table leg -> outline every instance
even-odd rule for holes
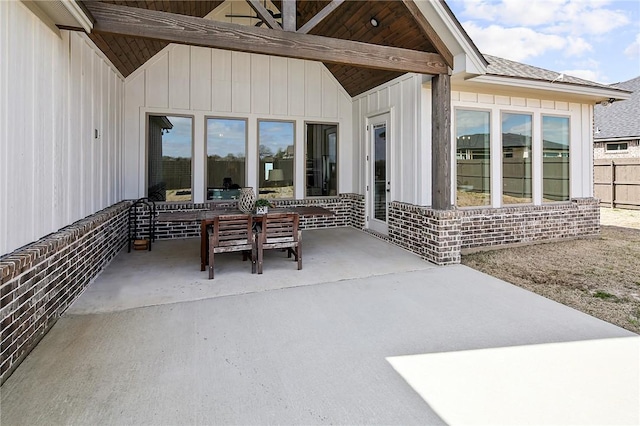
[[[205,220],[201,221],[201,271],[205,271],[207,259],[206,260],[207,254],[207,225]]]

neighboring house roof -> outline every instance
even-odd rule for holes
[[[611,86],[606,85],[582,79],[557,72],[513,61],[502,58],[484,54],[483,55],[489,64],[487,70],[487,74],[504,77],[511,77],[532,80],[538,80],[548,82],[553,82],[598,88],[611,89]]]
[[[631,138],[640,138],[640,76],[633,79],[623,82],[611,85],[611,87],[627,90],[633,92],[628,100],[618,101],[604,105],[596,105],[594,109],[594,141],[606,139]]]

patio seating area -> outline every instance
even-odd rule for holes
[[[352,228],[305,231],[305,268],[299,272],[294,261],[265,262],[263,275],[253,275],[239,253],[221,253],[215,280],[208,280],[207,272],[199,270],[199,239],[158,241],[151,251],[121,252],[64,315],[2,387],[2,425],[34,424],[335,424],[577,423],[584,424],[639,423],[639,336],[463,266],[436,267],[399,248]],[[264,255],[286,257],[284,253],[269,251]]]

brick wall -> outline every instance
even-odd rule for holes
[[[0,258],[0,313],[1,329],[0,383],[4,383],[6,379],[86,287],[104,268],[127,242],[127,209],[130,202],[121,202]]]
[[[527,206],[507,207],[496,209],[481,209],[461,210],[461,232],[462,236],[461,249],[470,249],[520,243],[527,243],[574,237],[599,235],[600,229],[599,200],[592,198],[574,199],[569,203],[562,203],[537,206]]]
[[[356,194],[342,194],[338,196],[313,198],[300,200],[271,200],[277,207],[296,206],[318,206],[326,208],[332,211],[335,215],[324,217],[301,217],[301,229],[313,229],[352,226],[358,229],[364,229],[364,196]],[[200,222],[156,222],[156,239],[168,239],[200,237]],[[235,201],[227,202],[210,202],[197,204],[191,203],[156,203],[156,212],[190,211],[197,210],[208,210],[214,208],[235,208]],[[148,212],[143,212],[140,223],[145,230],[148,222]]]
[[[440,265],[459,263],[461,250],[501,246],[520,243],[530,243],[557,239],[598,235],[600,231],[599,220],[599,204],[597,198],[574,199],[569,203],[548,204],[541,206],[518,206],[501,208],[461,209],[446,211],[436,211],[429,208],[396,202],[391,203],[389,209],[389,241],[413,252],[427,260]]]

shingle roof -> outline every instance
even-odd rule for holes
[[[633,92],[628,100],[614,102],[606,106],[596,105],[594,109],[594,140],[614,138],[622,138],[627,137],[640,138],[640,76],[633,79],[623,82],[611,85],[611,87],[631,91]]]
[[[489,64],[487,68],[487,74],[505,77],[510,77],[551,82],[556,82],[564,84],[568,84],[609,89],[613,87],[602,84],[586,80],[549,70],[485,54],[483,55]]]

